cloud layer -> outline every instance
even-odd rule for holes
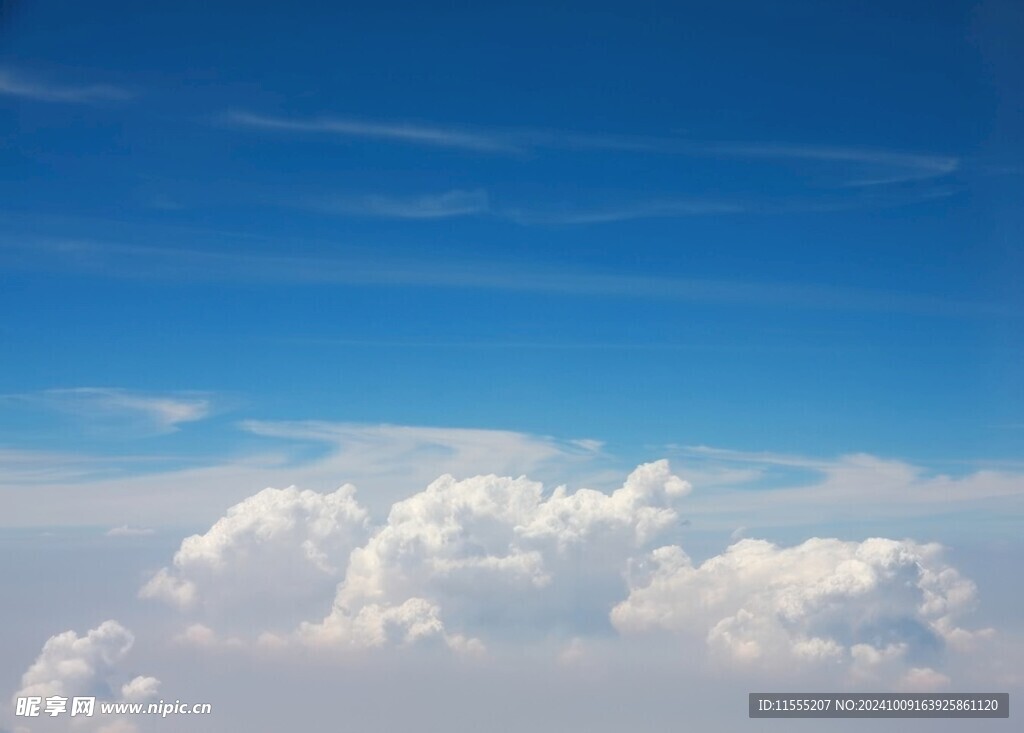
[[[72,630],[53,636],[23,676],[19,695],[86,694],[109,700],[199,699],[210,684],[224,686],[224,669],[237,669],[241,689],[260,689],[282,669],[304,681],[373,672],[375,682],[362,681],[359,694],[384,694],[383,680],[400,673],[409,685],[443,668],[450,679],[544,678],[581,685],[575,705],[584,705],[583,689],[622,689],[610,671],[640,668],[676,679],[711,680],[710,687],[769,679],[836,689],[942,690],[988,678],[976,659],[1012,660],[1014,653],[996,654],[992,629],[972,630],[968,618],[977,602],[976,585],[945,561],[942,546],[910,540],[813,538],[791,546],[744,538],[699,563],[686,554],[689,508],[700,495],[663,460],[640,465],[612,490],[549,488],[525,476],[475,475],[463,479],[445,474],[376,515],[361,504],[352,484],[328,492],[267,488],[235,504],[206,531],[184,539],[169,564],[152,571],[140,590],[149,638],[137,653],[150,676],[125,668],[135,635],[111,620],[80,636]],[[277,426],[290,435],[332,433],[330,425]],[[232,704],[250,705],[248,690]],[[150,730],[146,720],[131,720],[138,729]]]
[[[202,648],[221,644],[351,650],[433,643],[464,653],[482,653],[493,644],[562,644],[561,659],[580,658],[585,640],[667,633],[719,664],[762,669],[823,666],[846,676],[914,689],[941,686],[946,656],[969,652],[992,633],[968,631],[959,624],[975,603],[976,586],[943,561],[940,545],[878,538],[855,542],[815,538],[793,547],[781,547],[762,540],[743,539],[703,563],[694,564],[679,544],[689,484],[673,474],[667,460],[640,465],[615,491],[552,489],[523,477],[477,476],[461,480],[446,474],[390,508],[385,522],[374,528],[349,485],[332,494],[268,489],[236,505],[205,534],[185,539],[171,567],[162,569],[144,586],[140,595],[176,605],[191,623],[179,640]],[[269,615],[276,596],[303,613]]]

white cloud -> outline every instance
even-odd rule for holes
[[[354,486],[346,485],[327,495],[308,490],[268,488],[231,507],[205,534],[186,537],[174,557],[173,567],[160,569],[140,590],[140,597],[159,599],[186,610],[197,607],[213,618],[258,620],[263,624],[298,622],[294,616],[305,604],[325,599],[343,572],[350,550],[364,542],[368,533],[368,513],[356,502]]]
[[[194,606],[198,599],[198,590],[195,583],[172,574],[168,568],[162,568],[143,586],[139,593],[140,598],[161,600],[183,608],[188,608]]]
[[[654,218],[677,218],[747,213],[766,210],[766,205],[748,201],[721,201],[697,199],[655,199],[600,206],[587,209],[569,208],[540,210],[536,209],[510,209],[502,211],[501,215],[515,222],[526,225],[586,225]]]
[[[94,481],[131,470],[138,470],[139,465],[146,462],[145,458],[121,456],[96,456],[48,451],[0,449],[0,487],[7,485],[48,485]]]
[[[97,84],[77,86],[59,85],[28,77],[8,69],[0,69],[0,95],[5,95],[46,102],[79,103],[90,103],[106,101],[117,101],[129,99],[132,95],[122,88],[105,84]]]
[[[696,566],[678,546],[661,547],[650,554],[645,564],[634,568],[630,595],[611,612],[612,621],[623,634],[664,631],[705,639],[711,654],[728,661],[780,668],[798,662],[838,662],[850,666],[853,674],[869,675],[895,660],[900,666],[942,655],[943,650],[978,635],[956,626],[956,620],[974,606],[976,586],[943,561],[939,545],[875,538],[860,543],[814,538],[794,547],[782,548],[762,540],[743,540]]]
[[[749,214],[791,214],[799,212],[823,212],[902,205],[953,195],[950,189],[937,188],[925,191],[895,192],[883,197],[876,195],[854,196],[847,192],[827,198],[799,200],[777,200],[752,197],[714,200],[695,198],[659,198],[609,202],[537,206],[523,205],[494,206],[484,190],[454,190],[441,193],[406,197],[380,194],[316,197],[296,203],[303,209],[343,216],[419,220],[443,219],[485,214],[526,226],[584,226],[643,219],[662,219]]]
[[[614,491],[546,487],[523,476],[442,477],[391,505],[385,519],[374,525],[348,485],[332,493],[268,488],[238,503],[206,531],[183,540],[173,562],[153,575],[145,592],[175,605],[155,627],[159,638],[139,650],[162,660],[158,673],[183,699],[202,700],[202,675],[223,686],[225,700],[232,700],[224,670],[233,665],[241,671],[237,686],[272,675],[300,688],[311,679],[357,679],[368,669],[388,680],[400,671],[423,684],[439,669],[471,679],[477,669],[492,680],[544,676],[587,687],[590,698],[622,692],[609,675],[632,669],[656,670],[661,678],[700,680],[706,671],[721,692],[733,679],[802,681],[864,689],[919,690],[951,688],[979,678],[979,663],[964,673],[963,659],[989,659],[985,633],[969,630],[963,620],[976,602],[975,585],[947,564],[938,545],[876,538],[858,542],[816,538],[788,548],[749,538],[698,564],[679,547],[687,506],[700,496],[663,461],[638,466]],[[106,687],[110,698],[148,699],[161,691],[155,678],[120,674],[132,635],[110,621],[81,639],[97,637],[76,652],[73,631],[53,637],[22,685]],[[307,424],[276,427],[294,438],[337,434],[337,425]],[[381,434],[370,432],[352,450],[373,449]],[[417,458],[429,454],[418,435],[408,443]],[[495,436],[463,435],[461,440],[489,445]]]
[[[481,152],[513,152],[517,149],[499,136],[483,133],[476,133],[455,128],[411,123],[378,122],[343,118],[323,118],[297,119],[254,114],[246,112],[232,112],[225,117],[227,121],[235,125],[252,128],[288,132],[327,134],[342,137],[387,140],[434,147],[458,149]]]
[[[530,635],[571,627],[573,614],[587,616],[587,623],[607,628],[607,609],[625,590],[621,576],[628,558],[677,526],[679,519],[673,505],[690,491],[690,485],[672,474],[666,461],[640,466],[611,494],[585,488],[572,492],[560,486],[547,496],[540,482],[487,475],[460,480],[446,474],[415,495],[392,504],[386,523],[370,535],[368,513],[355,501],[354,488],[348,485],[329,495],[308,491],[267,489],[235,505],[204,534],[184,539],[171,567],[158,570],[139,592],[142,597],[165,600],[191,616],[210,620],[230,634],[258,628],[279,637],[290,619],[304,641],[367,647],[438,637],[458,651],[480,651],[475,631],[507,621],[521,630],[537,625]],[[216,635],[207,625],[190,626],[181,640],[200,646],[216,644]],[[494,436],[471,431],[464,436],[477,449],[489,446]],[[332,611],[318,623],[307,622],[332,604]]]
[[[265,447],[198,466],[146,471],[147,459],[0,450],[0,502],[9,508],[9,521],[19,526],[94,524],[159,527],[174,525],[209,526],[227,506],[242,500],[259,487],[296,485],[323,492],[346,480],[361,486],[360,501],[374,517],[383,518],[393,503],[442,474],[466,476],[493,472],[500,475],[532,475],[550,484],[569,481],[605,489],[614,485],[620,470],[598,441],[562,440],[512,431],[337,423],[318,421],[246,421],[240,424],[242,430],[266,439]],[[970,507],[975,517],[1024,516],[1024,480],[1017,467],[983,468],[958,474],[942,474],[909,462],[858,454],[826,459],[668,447],[674,465],[704,490],[687,499],[687,514],[695,529],[733,531],[738,527],[758,528],[858,521],[870,532],[889,533],[886,521],[895,517],[921,520],[947,514],[956,507]],[[319,445],[320,451],[309,451],[302,443]],[[22,489],[32,483],[31,495]]]
[[[446,638],[444,626],[440,618],[440,607],[422,598],[408,598],[396,605],[367,604],[360,607],[356,613],[333,613],[319,625],[303,625],[302,633],[307,640],[316,645],[335,644],[360,648],[382,646],[387,643],[404,645],[431,638]]]
[[[384,637],[365,622],[404,608],[401,615],[439,635],[447,630],[472,637],[484,632],[502,634],[508,626],[513,634],[544,635],[571,628],[574,614],[592,623],[606,615],[610,597],[622,592],[621,573],[629,556],[675,525],[679,517],[670,505],[689,491],[689,485],[671,474],[668,464],[662,461],[637,467],[620,489],[608,494],[586,488],[570,493],[562,486],[546,497],[541,484],[526,479],[479,476],[460,481],[444,475],[418,494],[393,505],[386,524],[362,547],[354,549],[330,614],[319,624],[303,623],[299,636],[310,642],[380,643]]]
[[[649,137],[532,129],[506,129],[474,130],[464,127],[418,123],[372,121],[336,117],[292,118],[235,111],[224,116],[225,121],[238,126],[283,132],[327,134],[343,138],[384,140],[489,153],[520,153],[545,149],[582,150],[713,158],[726,158],[840,166],[850,174],[846,186],[875,186],[940,178],[956,171],[962,163],[957,156],[866,148],[756,141],[750,142],[696,140],[677,137]]]
[[[23,526],[81,524],[168,526],[194,525],[207,526],[223,513],[224,507],[242,501],[260,487],[294,485],[323,492],[335,489],[342,480],[358,484],[361,501],[374,516],[386,516],[391,504],[446,473],[463,476],[494,471],[506,475],[535,474],[551,481],[608,481],[608,457],[587,446],[543,436],[499,430],[351,424],[314,421],[246,421],[240,425],[244,431],[267,439],[265,448],[245,456],[211,460],[209,465],[145,472],[136,460],[65,455],[57,462],[51,453],[0,453],[0,502],[9,508],[9,520]],[[312,455],[303,444],[313,444],[323,448]],[[26,481],[34,483],[31,495],[23,490]]]
[[[687,511],[705,527],[733,528],[739,525],[764,527],[801,524],[819,525],[824,522],[905,517],[920,518],[954,511],[957,506],[1004,515],[1008,512],[1024,513],[1024,481],[1020,472],[985,468],[957,475],[938,473],[913,463],[865,454],[850,454],[828,459],[768,453],[752,453],[701,447],[669,449],[687,469],[692,462],[706,472],[711,466],[720,470],[753,470],[752,483],[769,478],[774,482],[771,487],[752,492],[748,486],[722,487],[695,497]]]
[[[244,649],[251,646],[251,641],[247,642],[239,637],[219,635],[213,628],[201,623],[192,623],[179,633],[173,636],[172,640],[175,644],[204,650]],[[269,646],[279,638],[275,633],[268,631],[264,631],[256,638],[257,644]]]
[[[170,601],[193,617],[212,618],[238,645],[264,631],[261,643],[281,646],[298,641],[319,647],[368,648],[435,640],[461,652],[508,640],[573,639],[617,630],[624,635],[665,630],[703,641],[712,658],[752,665],[827,665],[867,678],[896,682],[912,669],[933,669],[942,653],[967,653],[992,632],[964,630],[958,622],[974,605],[976,586],[943,561],[940,545],[875,538],[860,543],[816,538],[786,549],[761,540],[745,539],[697,566],[679,546],[655,544],[680,537],[679,503],[692,492],[689,484],[671,473],[667,460],[641,465],[613,492],[558,487],[549,492],[530,479],[485,475],[459,480],[447,474],[392,506],[384,524],[373,530],[350,485],[332,494],[268,489],[234,506],[208,533],[185,539],[172,566],[156,573],[140,594]],[[194,624],[181,637],[197,647],[222,644],[209,626]],[[285,599],[291,614],[266,613]],[[308,425],[315,435],[334,426]],[[312,622],[326,605],[330,612]]]
[[[43,395],[59,403],[63,409],[86,415],[129,413],[141,415],[151,422],[155,429],[161,432],[173,431],[181,424],[200,420],[208,417],[211,411],[211,404],[208,397],[181,394],[173,395],[157,395],[112,388],[75,388],[47,390]]]
[[[180,634],[175,637],[175,641],[188,645],[200,647],[210,647],[215,646],[218,640],[214,631],[204,624],[196,623],[190,625]]]
[[[79,387],[75,388],[51,389],[33,393],[5,395],[1,398],[6,402],[36,405],[77,417],[89,428],[117,431],[119,435],[149,435],[173,432],[182,424],[197,421],[209,417],[212,411],[212,403],[209,396],[201,393],[184,393],[155,394],[117,388]]]
[[[121,686],[121,699],[127,702],[143,702],[151,699],[157,697],[160,685],[160,681],[154,677],[146,676],[138,676]]]
[[[118,699],[113,686],[119,664],[123,661],[134,642],[133,634],[116,621],[108,620],[81,636],[70,630],[53,636],[45,643],[39,656],[22,677],[21,688],[14,696],[58,696],[92,695],[107,700]],[[153,687],[159,682],[153,678],[136,678],[124,686],[133,694]]]

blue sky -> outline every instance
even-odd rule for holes
[[[89,665],[88,683],[118,690],[140,671],[157,675],[167,698],[212,695],[225,712],[194,730],[310,723],[265,692],[313,689],[346,674],[356,700],[387,699],[350,719],[355,727],[403,727],[415,706],[391,705],[391,691],[420,689],[419,663],[444,665],[441,679],[501,690],[513,670],[509,700],[555,689],[566,695],[524,728],[565,718],[619,731],[628,723],[594,701],[627,697],[655,720],[678,722],[674,692],[615,675],[638,664],[722,707],[697,716],[711,730],[748,730],[734,696],[772,683],[879,689],[1024,689],[1019,591],[1000,568],[1020,566],[1024,498],[1024,212],[1024,14],[1015,2],[728,2],[446,3],[22,2],[0,10],[0,544],[0,584],[18,589],[0,628],[1,690],[71,689],[59,670]],[[479,730],[491,708],[467,698],[452,729]],[[0,733],[26,730],[3,708]],[[74,598],[54,577],[79,575]],[[155,731],[117,721],[104,731]],[[502,645],[521,637],[530,659]],[[433,639],[421,655],[413,631]],[[690,604],[707,587],[717,601]]]
[[[196,390],[230,394],[246,416],[502,428],[610,441],[637,453],[663,441],[823,454],[859,450],[924,459],[1015,459],[1022,447],[1020,211],[1019,76],[1005,47],[1007,7],[966,3],[908,5],[898,14],[883,6],[749,3],[527,5],[514,9],[383,4],[359,10],[328,4],[285,15],[275,4],[132,4],[20,3],[8,11],[2,53],[4,348],[3,392],[11,394],[85,386],[160,392]],[[4,442],[35,446],[53,440],[8,418]]]

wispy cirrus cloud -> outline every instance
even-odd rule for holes
[[[866,208],[883,208],[921,203],[954,195],[956,190],[947,186],[928,186],[925,190],[873,192],[864,194],[803,196],[786,199],[770,199],[751,197],[723,200],[692,198],[659,198],[629,201],[585,208],[566,207],[542,209],[511,208],[498,211],[497,215],[522,225],[559,226],[582,226],[651,219],[673,219],[712,216],[749,215],[776,215],[835,212]]]
[[[36,406],[70,415],[89,427],[138,434],[162,434],[176,431],[180,425],[204,419],[210,415],[213,407],[211,399],[208,395],[192,393],[153,394],[117,388],[80,387],[42,390],[38,392],[6,395],[0,397],[0,402]]]
[[[231,125],[261,130],[298,133],[317,133],[341,138],[386,140],[409,144],[497,154],[521,154],[546,149],[572,151],[600,151],[633,154],[744,159],[845,165],[849,170],[844,185],[854,187],[877,186],[941,178],[957,171],[963,164],[959,156],[862,147],[768,141],[739,141],[703,140],[669,136],[651,136],[554,130],[502,128],[474,128],[467,126],[411,122],[375,121],[346,117],[321,116],[304,118],[258,114],[244,111],[230,111],[220,118]]]
[[[84,482],[104,479],[146,471],[145,466],[165,466],[170,462],[179,465],[180,458],[169,458],[165,456],[90,455],[68,452],[0,448],[0,465],[3,475],[0,482],[24,486],[68,482]]]
[[[62,457],[64,469],[53,469],[53,454],[0,451],[0,497],[20,525],[98,524],[157,527],[180,522],[201,522],[224,506],[268,485],[330,490],[347,481],[358,485],[372,512],[382,513],[413,484],[426,483],[445,473],[461,476],[488,473],[517,476],[528,472],[555,482],[584,480],[603,488],[615,466],[614,452],[594,440],[567,440],[506,430],[360,424],[308,420],[286,421],[247,420],[237,425],[244,433],[259,438],[263,446],[247,454],[157,464],[86,455]],[[792,527],[854,521],[884,523],[898,518],[920,520],[970,508],[976,517],[1005,518],[1024,515],[1024,485],[1020,466],[971,468],[957,473],[943,473],[915,462],[866,454],[813,457],[667,447],[659,449],[699,489],[688,501],[686,516],[698,529],[730,532],[737,528]],[[27,482],[32,484],[31,497],[23,490]]]
[[[0,68],[0,96],[9,96],[45,102],[82,104],[109,101],[121,101],[129,99],[133,96],[128,90],[114,85],[103,84],[72,85],[52,83],[11,70]]]
[[[753,197],[726,199],[671,197],[645,198],[583,206],[564,204],[539,207],[495,204],[485,190],[454,190],[410,196],[400,196],[376,194],[328,196],[311,198],[298,203],[287,201],[285,205],[336,216],[410,220],[417,221],[472,216],[485,216],[525,226],[586,226],[638,220],[738,215],[775,215],[830,212],[864,208],[878,208],[914,204],[954,195],[956,190],[947,186],[927,186],[924,190],[851,193],[772,199]]]
[[[896,183],[940,177],[953,173],[961,166],[960,157],[947,155],[909,153],[899,151],[836,146],[763,142],[752,143],[730,142],[710,142],[703,146],[703,154],[742,158],[749,158],[802,160],[835,163],[846,163],[859,165],[870,171],[857,178],[847,181],[848,186],[864,186]]]
[[[418,220],[440,219],[484,215],[526,226],[562,226],[589,225],[643,219],[751,213],[759,210],[758,206],[747,202],[714,201],[698,199],[660,199],[632,201],[585,208],[567,206],[542,208],[515,206],[495,206],[486,191],[477,190],[454,190],[433,194],[401,197],[376,194],[314,198],[301,204],[301,208],[338,216]]]
[[[526,268],[501,260],[448,261],[401,258],[386,259],[373,255],[341,256],[263,254],[100,243],[74,240],[0,240],[0,261],[19,268],[67,271],[104,277],[210,282],[255,282],[280,285],[317,284],[357,285],[367,287],[409,287],[551,293],[566,297],[590,296],[696,302],[727,305],[738,304],[861,312],[904,313],[937,316],[976,317],[1020,317],[1021,312],[999,303],[958,301],[947,296],[801,283],[690,278],[645,273],[613,274],[564,268]]]
[[[228,123],[236,126],[275,131],[301,133],[318,133],[346,138],[387,140],[404,143],[481,152],[504,153],[515,152],[520,149],[501,136],[484,133],[476,133],[449,127],[402,122],[379,122],[336,117],[318,117],[302,119],[255,114],[247,112],[236,111],[227,113],[222,119]]]
[[[643,219],[668,218],[748,213],[754,209],[748,203],[691,199],[655,199],[583,209],[562,208],[544,211],[518,208],[508,209],[501,212],[503,217],[524,225],[587,225]]]
[[[788,526],[849,520],[854,512],[862,520],[947,514],[968,509],[981,513],[1016,515],[1024,511],[1024,488],[1018,466],[1005,470],[994,467],[981,467],[963,474],[942,473],[913,462],[860,453],[822,458],[767,452],[752,452],[697,446],[669,448],[668,453],[696,466],[755,470],[762,482],[770,479],[771,488],[755,491],[740,487],[723,487],[712,495],[699,496],[691,506],[691,514],[701,522],[725,526]]]
[[[49,472],[50,454],[0,451],[0,504],[8,510],[0,522],[11,526],[91,525],[161,527],[205,522],[219,515],[223,507],[252,494],[254,487],[298,485],[304,489],[333,490],[346,481],[357,484],[368,508],[381,513],[413,486],[427,483],[445,472],[460,476],[494,472],[510,475],[529,473],[560,482],[570,476],[598,482],[608,468],[606,456],[591,441],[563,440],[507,430],[363,424],[307,420],[285,421],[245,420],[238,426],[243,433],[259,440],[263,447],[243,455],[235,454],[161,467],[109,459],[110,471],[102,473],[103,458],[92,456],[67,456],[68,471]],[[26,492],[24,476],[31,476],[32,492]]]

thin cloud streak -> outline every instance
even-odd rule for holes
[[[704,216],[755,215],[770,216],[837,212],[868,208],[881,208],[917,204],[953,196],[958,191],[949,187],[933,187],[927,190],[907,192],[879,192],[869,195],[834,197],[826,197],[816,201],[795,199],[787,201],[758,200],[754,199],[727,201],[692,199],[657,199],[589,209],[544,211],[524,209],[508,209],[494,213],[504,218],[524,226],[582,226],[648,219],[673,219]]]
[[[7,69],[0,69],[0,95],[10,96],[44,102],[85,104],[106,101],[123,101],[131,98],[132,94],[126,90],[112,85],[98,84],[80,86],[58,85],[44,82],[26,77]]]
[[[962,317],[1018,317],[1022,314],[998,303],[958,302],[947,297],[824,285],[686,278],[639,274],[609,274],[561,269],[522,269],[503,261],[443,262],[405,259],[308,257],[291,255],[243,254],[181,249],[102,244],[68,240],[25,243],[0,243],[0,253],[14,254],[9,264],[33,270],[59,270],[104,277],[197,282],[252,282],[281,285],[345,285],[365,287],[412,287],[547,293],[568,297],[609,297],[698,302],[714,305],[742,305]]]
[[[847,162],[861,164],[870,164],[906,170],[905,174],[848,182],[848,185],[868,185],[919,180],[947,175],[956,171],[960,164],[959,158],[952,156],[917,154],[883,150],[774,143],[733,143],[710,143],[707,147],[707,153],[736,157],[815,160],[825,162]]]
[[[835,212],[865,208],[902,206],[953,196],[957,191],[949,187],[932,187],[926,190],[876,193],[825,197],[818,200],[714,200],[694,198],[664,198],[608,204],[591,208],[560,207],[547,209],[493,205],[488,194],[481,190],[458,190],[407,197],[376,195],[325,197],[299,203],[300,208],[335,216],[415,220],[443,219],[470,216],[487,216],[525,226],[587,226],[639,220],[738,215],[774,215]]]
[[[233,110],[221,118],[236,126],[285,132],[329,134],[346,138],[381,139],[433,147],[444,147],[485,153],[520,154],[545,149],[584,151],[588,150],[643,154],[842,163],[874,167],[881,170],[858,176],[846,182],[847,186],[873,186],[924,180],[946,176],[960,169],[961,159],[956,156],[837,146],[772,142],[703,141],[669,137],[584,133],[554,130],[502,129],[481,130],[462,127],[416,123],[371,121],[344,117],[317,117],[305,119],[265,115]]]
[[[590,441],[568,441],[505,430],[297,421],[244,420],[236,427],[267,442],[265,449],[255,453],[233,454],[158,470],[119,471],[116,475],[39,475],[30,494],[24,490],[24,483],[11,475],[0,451],[0,503],[9,509],[0,525],[13,527],[99,524],[106,527],[125,524],[158,528],[173,525],[208,524],[223,513],[224,508],[267,486],[298,486],[319,491],[331,491],[346,481],[358,485],[363,503],[379,516],[386,516],[391,504],[446,473],[463,476],[493,473],[504,475],[534,475],[555,484],[573,478],[599,487],[607,462]],[[48,456],[27,454],[20,457],[21,472],[45,461]],[[307,443],[325,448],[311,459],[305,450],[296,452],[295,443]]]
[[[0,447],[0,486],[21,486],[60,482],[86,482],[164,470],[170,465],[181,469],[204,461],[193,456],[173,455],[92,455],[40,450],[19,450]]]
[[[134,433],[162,434],[177,431],[181,424],[202,420],[210,416],[213,407],[208,396],[192,393],[150,394],[116,388],[79,387],[75,388],[51,389],[30,393],[0,395],[0,402],[19,403],[54,410],[75,416],[88,424],[124,423],[124,428]]]
[[[858,519],[939,516],[970,510],[997,516],[1019,515],[1024,509],[1024,489],[1019,471],[982,469],[958,475],[936,473],[916,464],[864,454],[849,454],[826,460],[793,456],[700,448],[680,451],[706,461],[713,466],[751,466],[787,470],[796,469],[810,472],[810,481],[789,476],[781,486],[753,491],[748,488],[721,489],[711,494],[696,495],[689,508],[690,514],[705,527],[715,524],[724,527],[755,522],[760,526],[810,525],[851,519],[850,507],[859,507]]]
[[[224,118],[228,123],[244,127],[289,132],[330,134],[341,137],[390,140],[433,147],[460,149],[481,152],[504,153],[517,152],[516,148],[499,138],[485,134],[479,134],[448,128],[405,123],[386,123],[340,118],[314,118],[305,120],[259,115],[245,112],[229,112]]]
[[[587,210],[543,212],[520,209],[510,209],[501,213],[503,217],[524,225],[587,225],[644,219],[736,214],[748,213],[752,210],[742,203],[720,202],[696,200],[654,200],[643,202],[636,202],[620,206],[612,206]]]
[[[605,486],[614,459],[597,440],[565,440],[511,431],[306,421],[247,420],[236,424],[242,431],[270,442],[262,452],[213,458],[194,466],[174,465],[155,470],[98,456],[63,457],[60,470],[53,470],[52,454],[0,454],[0,497],[11,509],[9,526],[97,524],[157,527],[175,523],[205,522],[221,514],[225,505],[242,499],[260,487],[297,485],[324,492],[348,481],[355,483],[376,516],[385,516],[390,505],[412,487],[428,483],[445,472],[464,477],[488,472],[503,475],[536,474],[551,485],[568,480],[597,488]],[[696,490],[686,499],[685,514],[701,530],[733,530],[737,527],[821,526],[822,522],[885,521],[899,518],[921,520],[970,509],[986,521],[1023,515],[1024,490],[1019,469],[980,469],[948,476],[911,462],[861,454],[817,458],[701,448],[689,451],[668,447],[677,474],[693,482]],[[327,448],[311,458],[307,451],[294,448],[296,443],[318,444]],[[33,488],[30,496],[24,492],[27,477]],[[97,471],[80,470],[97,464]]]

